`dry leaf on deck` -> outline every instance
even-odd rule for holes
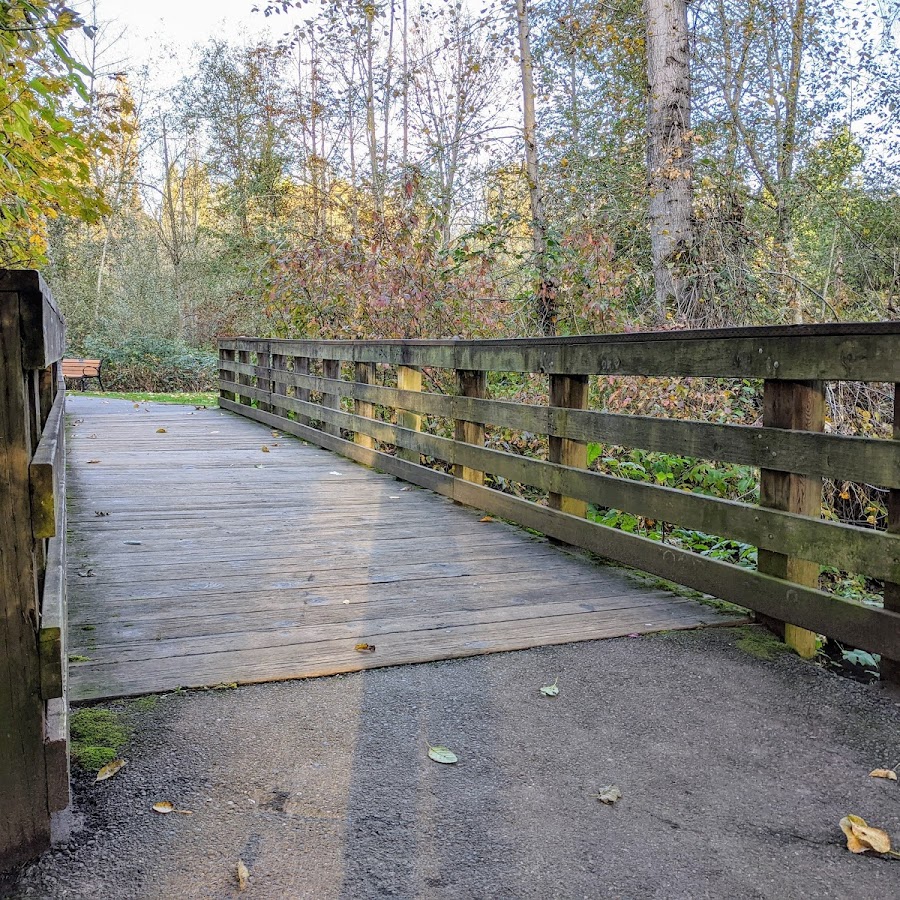
[[[458,758],[454,752],[448,748],[443,746],[429,746],[428,756],[433,760],[439,763],[446,764],[454,764],[458,762]]]
[[[486,523],[494,521],[494,519],[490,516],[486,515],[479,520],[480,523]]]
[[[123,759],[116,759],[102,767],[98,772],[95,780],[98,782],[106,780],[112,777],[116,774],[127,764],[127,760]]]
[[[156,429],[156,433],[167,433],[167,429],[161,427]]]
[[[86,462],[89,464],[96,464],[101,462],[101,460],[99,459],[91,459]]]
[[[95,577],[95,573],[93,569],[88,568],[86,569],[77,570],[76,574],[80,577],[85,578],[91,577]]]
[[[873,770],[869,773],[870,777],[888,779],[886,780],[898,781],[898,774],[892,769],[878,768]]]
[[[364,642],[355,644],[355,650],[361,652],[374,652],[376,648],[375,649],[375,645]]]
[[[261,452],[267,453],[270,452],[269,447],[266,445],[262,445],[261,450]]]
[[[247,887],[249,883],[249,870],[242,860],[239,860],[236,869],[236,873],[239,887],[239,891],[244,891]]]
[[[152,810],[160,814],[176,813],[184,815],[193,815],[193,811],[179,809],[170,801],[158,801],[151,806]]]
[[[554,697],[559,694],[558,679],[551,684],[545,685],[540,688],[540,693],[549,697]]]
[[[883,829],[869,826],[865,820],[858,816],[849,814],[840,820],[839,824],[847,839],[847,848],[854,853],[862,853],[871,849],[878,853],[887,853],[891,851],[891,843],[889,835]]]
[[[617,800],[621,798],[621,793],[618,787],[614,785],[608,785],[601,788],[598,794],[598,800],[608,805],[613,805]]]

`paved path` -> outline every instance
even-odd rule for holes
[[[496,521],[481,521],[481,514],[222,410],[75,397],[69,399],[69,530],[70,700],[84,700],[151,693],[186,687],[281,680],[631,634],[737,622],[697,602],[643,586],[617,569],[602,567],[519,529]]]

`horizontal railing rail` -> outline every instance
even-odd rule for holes
[[[220,341],[220,405],[550,536],[751,609],[782,630],[797,649],[810,656],[816,632],[883,655],[883,678],[896,681],[900,647],[900,514],[900,441],[825,433],[825,381],[900,382],[900,322],[486,341],[306,341],[239,338]],[[622,414],[587,408],[591,375],[763,379],[763,427]],[[587,443],[635,448],[760,468],[760,503],[731,500],[597,472],[587,468]],[[756,571],[585,519],[588,503],[757,547],[759,559]],[[889,490],[888,531],[821,519],[822,481],[828,477]],[[548,406],[490,399],[487,378],[488,372],[547,374]],[[818,589],[822,565],[885,581],[884,609]],[[550,442],[546,460],[484,446],[485,425],[546,436]],[[421,390],[423,370],[454,370],[456,394]],[[548,493],[548,507],[489,486],[505,481]],[[453,421],[452,437],[423,430],[423,417]],[[445,470],[421,463],[423,458],[442,462]]]
[[[0,668],[0,790],[5,809],[0,820],[0,871],[50,846],[53,815],[69,805],[69,769],[66,691],[66,614],[65,393],[60,368],[65,342],[64,322],[46,285],[37,272],[0,270],[0,475],[3,484],[0,495],[0,644],[5,650],[5,667]]]

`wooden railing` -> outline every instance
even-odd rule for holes
[[[900,323],[877,323],[490,341],[313,341],[234,339],[220,341],[221,406],[554,538],[756,611],[804,655],[814,654],[816,633],[883,655],[882,679],[900,681],[900,433],[895,425],[894,441],[823,433],[826,381],[886,382],[900,384]],[[763,428],[608,413],[587,408],[589,380],[592,375],[713,377],[763,379]],[[760,504],[743,503],[615,477],[587,469],[587,441],[760,467]],[[588,503],[743,542],[759,549],[756,571],[584,519]],[[887,532],[820,519],[823,477],[889,488]],[[885,581],[884,609],[841,598],[817,588],[822,564]],[[548,407],[488,399],[488,372],[542,373],[548,377]],[[549,436],[548,460],[540,460],[484,446],[485,424]],[[485,486],[485,474],[548,492],[548,507]],[[422,370],[455,370],[455,395],[422,390]],[[422,432],[423,415],[454,420],[453,438]],[[421,455],[453,465],[451,472],[420,464]]]
[[[65,479],[64,388],[59,368],[65,342],[64,323],[43,281],[36,272],[0,270],[0,652],[0,872],[39,853],[50,845],[53,815],[69,805],[68,731],[66,699]]]

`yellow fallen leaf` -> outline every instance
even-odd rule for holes
[[[270,452],[269,447],[266,445],[262,445],[261,450],[262,452],[266,453]]]
[[[361,652],[375,652],[375,645],[363,642],[364,643],[356,643],[354,650]]]
[[[122,769],[127,764],[127,760],[123,759],[116,759],[102,767],[98,772],[95,780],[98,782],[106,780],[112,777]]]
[[[165,428],[159,427],[161,428],[156,429],[156,433],[167,433],[167,431]]]
[[[878,768],[869,773],[870,777],[887,779],[888,780],[897,781],[898,777],[897,773],[891,769]]]
[[[152,804],[152,810],[158,813],[165,814],[171,813],[176,811],[175,805],[169,801],[160,801]]]
[[[878,853],[889,853],[891,849],[891,843],[889,835],[882,829],[870,826],[859,816],[849,814],[840,820],[839,824],[847,839],[847,848],[854,853],[862,853],[871,849]]]
[[[239,887],[239,891],[244,891],[247,887],[249,883],[249,870],[242,860],[239,860],[237,864],[236,873]]]
[[[490,516],[483,516],[479,521],[479,522],[484,523],[491,522],[495,520]]]

